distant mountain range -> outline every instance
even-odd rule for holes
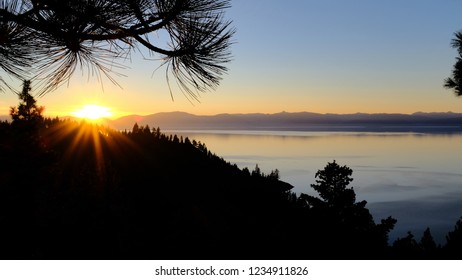
[[[303,131],[415,131],[462,131],[462,113],[427,113],[419,112],[412,114],[366,114],[362,113],[350,114],[323,114],[307,112],[290,113],[286,112],[271,114],[220,114],[211,116],[195,115],[183,112],[170,112],[168,113],[159,113],[143,116],[135,115],[125,116],[115,120],[109,120],[107,125],[120,130],[131,129],[135,123],[139,125],[154,127],[159,127],[163,130],[280,130]]]
[[[122,130],[131,130],[135,123],[144,126],[148,125],[152,128],[159,127],[163,130],[252,130],[305,131],[334,131],[407,132],[462,132],[462,113],[445,112],[439,113],[430,113],[418,112],[411,114],[367,114],[363,113],[349,114],[324,114],[308,112],[300,112],[294,113],[284,112],[272,114],[221,114],[208,116],[191,114],[183,112],[165,112],[148,115],[129,115],[113,120],[106,120],[105,124],[115,129]],[[8,120],[10,116],[0,116],[0,120]]]

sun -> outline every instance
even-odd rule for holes
[[[99,119],[104,118],[111,117],[113,114],[110,108],[98,105],[92,104],[88,104],[84,106],[79,110],[71,113],[76,117],[90,120],[95,121]]]

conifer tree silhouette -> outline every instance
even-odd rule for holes
[[[453,67],[452,73],[452,77],[445,78],[444,86],[445,88],[452,89],[457,96],[462,96],[462,32],[456,32],[452,40],[451,45],[453,48],[457,49],[458,55],[456,58],[456,61]]]
[[[30,124],[32,123],[36,124],[38,122],[43,120],[42,114],[44,110],[44,106],[38,106],[36,101],[34,97],[30,94],[31,88],[31,83],[28,79],[23,82],[23,87],[22,91],[18,95],[20,100],[20,104],[16,107],[10,107],[10,114],[13,120],[13,123],[18,122],[26,122]]]

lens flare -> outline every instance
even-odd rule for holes
[[[100,106],[101,105],[88,104],[83,107],[79,110],[71,113],[73,115],[79,118],[91,120],[97,120],[102,118],[106,118],[112,116],[113,114],[109,108],[108,107]]]

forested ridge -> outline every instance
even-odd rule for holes
[[[1,259],[342,259],[437,258],[460,258],[461,222],[448,235],[448,243],[443,247],[435,245],[429,229],[420,242],[411,233],[389,245],[388,234],[397,222],[391,216],[376,223],[366,206],[367,201],[356,201],[356,194],[350,185],[353,171],[346,166],[339,166],[334,160],[316,173],[316,183],[311,186],[318,192],[318,196],[291,193],[292,186],[279,180],[278,169],[265,174],[257,165],[254,170],[241,169],[211,152],[205,144],[192,139],[163,134],[160,129],[135,124],[132,130],[122,132],[89,122],[41,118],[42,108],[32,103],[27,106],[12,108],[12,122],[0,122],[0,237]]]

